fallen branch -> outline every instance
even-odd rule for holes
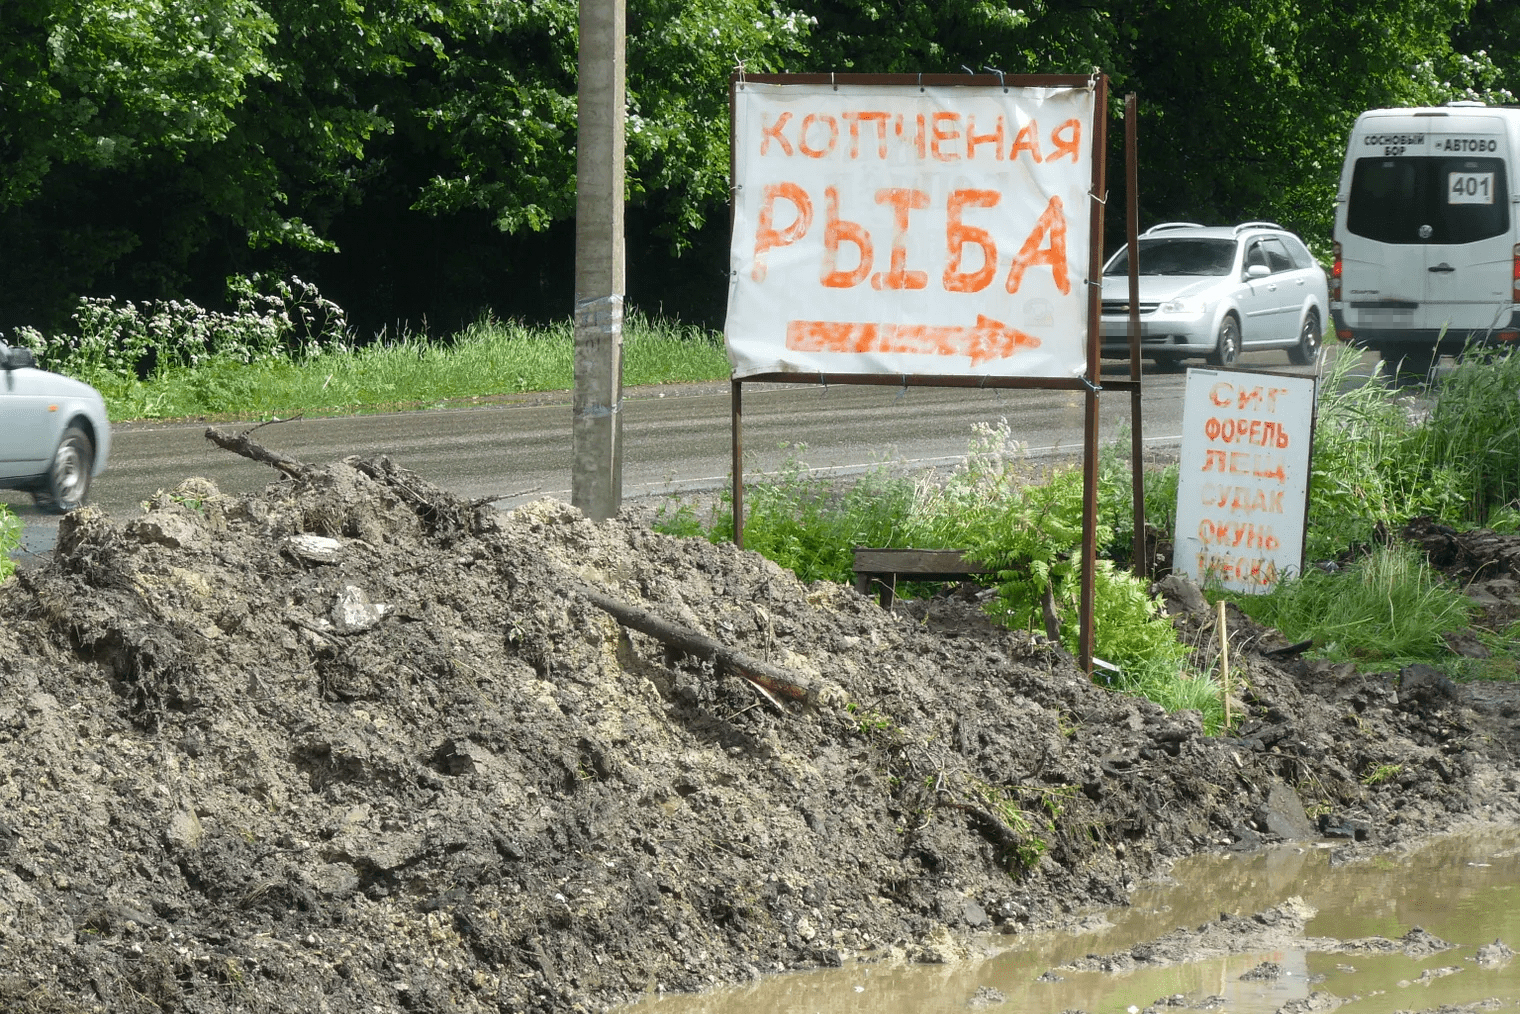
[[[610,615],[622,625],[653,637],[670,647],[713,664],[719,671],[736,675],[765,690],[811,705],[819,702],[819,686],[803,677],[721,644],[696,632],[677,625],[647,610],[633,606],[585,586],[575,589],[587,601]]]
[[[210,426],[205,432],[205,438],[218,446],[255,461],[269,465],[293,478],[301,477],[313,467],[294,458],[272,451],[250,438],[249,434],[262,426],[279,420],[271,420],[253,427],[240,434],[231,434]]]

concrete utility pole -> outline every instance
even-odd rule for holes
[[[625,0],[579,0],[577,191],[572,503],[597,521],[617,515],[622,498],[621,431],[623,298],[625,293],[624,188],[625,36],[626,30]]]

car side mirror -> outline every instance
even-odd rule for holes
[[[34,368],[36,363],[34,354],[28,349],[16,347],[7,347],[0,359],[4,369],[8,371],[21,368]]]
[[[1255,279],[1264,277],[1272,273],[1268,265],[1258,264],[1248,265],[1245,271],[1245,277],[1248,279]]]

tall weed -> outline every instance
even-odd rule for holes
[[[1455,369],[1440,381],[1434,407],[1411,441],[1410,453],[1426,462],[1433,475],[1450,474],[1461,504],[1453,512],[1455,519],[1481,525],[1507,505],[1520,506],[1520,356],[1508,351],[1500,353],[1472,348],[1465,352]]]
[[[1279,629],[1290,641],[1312,639],[1319,654],[1334,661],[1353,661],[1382,669],[1415,661],[1431,662],[1449,655],[1441,634],[1466,626],[1472,607],[1460,592],[1443,583],[1415,549],[1406,545],[1380,546],[1347,568],[1333,573],[1314,568],[1297,577],[1280,582],[1269,594],[1233,599],[1251,618]]]

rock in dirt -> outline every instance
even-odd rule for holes
[[[973,996],[969,998],[966,1005],[973,1009],[983,1009],[1007,1003],[1007,996],[995,987],[983,986],[978,988]]]
[[[1519,812],[1513,701],[1498,687],[1473,712],[1465,685],[1436,707],[1406,706],[1391,676],[1327,675],[1262,659],[1230,631],[1243,682],[1239,736],[1206,736],[1196,713],[1174,713],[1093,685],[1061,650],[989,625],[979,602],[945,599],[887,611],[849,587],[805,583],[751,552],[656,534],[632,516],[594,524],[569,505],[545,500],[506,514],[452,496],[385,458],[353,458],[320,467],[270,455],[278,480],[256,494],[231,496],[198,479],[150,500],[142,517],[119,525],[88,507],[64,516],[52,559],[0,585],[0,1010],[27,1012],[565,1012],[599,1010],[655,990],[691,990],[855,958],[962,960],[967,934],[1048,929],[1114,903],[1183,856],[1229,845],[1275,781],[1314,786],[1316,806],[1378,827],[1383,843]],[[589,587],[803,679],[819,692],[791,701],[620,624],[575,589]],[[1398,777],[1363,785],[1366,771],[1398,769]]]
[[[1297,896],[1277,906],[1249,916],[1222,914],[1219,919],[1193,929],[1181,928],[1158,938],[1137,944],[1126,951],[1108,955],[1089,955],[1062,967],[1080,971],[1126,972],[1140,967],[1160,967],[1242,953],[1283,949],[1301,940],[1305,926],[1316,910]]]
[[[1285,840],[1310,840],[1317,836],[1315,825],[1309,819],[1300,798],[1294,789],[1281,780],[1274,780],[1269,787],[1266,799],[1255,814],[1256,823],[1266,831]]]
[[[1501,940],[1496,939],[1493,943],[1480,946],[1477,950],[1474,959],[1480,967],[1489,968],[1499,968],[1507,964],[1514,956],[1514,951]]]
[[[1325,991],[1314,991],[1306,998],[1291,1001],[1279,1008],[1275,1014],[1322,1014],[1326,1012],[1333,1011],[1345,1004],[1347,1000]]]

